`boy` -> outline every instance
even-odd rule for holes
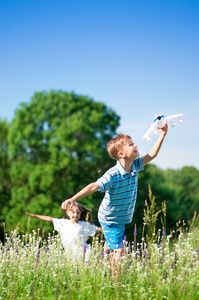
[[[111,168],[100,178],[95,182],[88,185],[71,198],[66,200],[62,204],[62,209],[65,209],[68,204],[72,205],[73,202],[82,198],[99,190],[101,192],[105,192],[105,195],[99,208],[98,215],[99,221],[102,227],[106,241],[107,248],[113,250],[113,262],[118,263],[118,258],[122,253],[122,244],[125,234],[125,224],[132,222],[133,215],[137,194],[137,173],[145,168],[143,167],[157,156],[168,130],[168,125],[166,124],[163,128],[159,129],[160,134],[158,139],[148,154],[141,158],[136,144],[132,140],[130,136],[123,134],[117,136],[111,140],[107,145],[107,150],[110,156],[118,162],[115,167]]]

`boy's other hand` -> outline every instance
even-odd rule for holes
[[[62,203],[61,208],[64,212],[65,211],[67,210],[68,206],[70,206],[70,210],[71,209],[73,205],[73,201],[70,199],[72,198],[68,199],[63,202]]]

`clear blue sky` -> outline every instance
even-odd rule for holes
[[[142,137],[152,123],[155,113],[161,113],[165,116],[184,112],[183,125],[176,124],[175,128],[169,128],[168,135],[159,155],[153,162],[162,169],[171,168],[177,169],[186,166],[194,166],[199,169],[199,119],[198,115],[199,107],[199,0],[185,0],[86,0],[0,0],[0,118],[11,121],[20,102],[29,102],[35,91],[61,90],[89,96],[95,100],[103,102],[121,116],[121,125],[117,132],[124,132],[131,135],[133,139],[138,145],[141,155],[147,154],[156,139],[155,135],[150,143],[142,141]]]

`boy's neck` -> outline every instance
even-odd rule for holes
[[[134,161],[131,161],[127,160],[123,158],[119,160],[120,163],[127,173],[131,173],[132,166],[132,162]]]

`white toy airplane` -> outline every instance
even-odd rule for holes
[[[181,116],[183,116],[183,114],[179,114],[173,115],[166,117],[163,116],[165,115],[157,114],[156,113],[154,120],[154,121],[151,125],[149,129],[145,134],[142,139],[145,140],[145,139],[149,142],[151,142],[151,138],[148,136],[151,135],[153,132],[156,136],[157,135],[159,134],[157,130],[157,128],[162,128],[167,124],[165,123],[170,123],[172,128],[173,126],[174,128],[175,124],[173,121],[176,119],[178,119],[178,120],[181,125],[182,121]]]

